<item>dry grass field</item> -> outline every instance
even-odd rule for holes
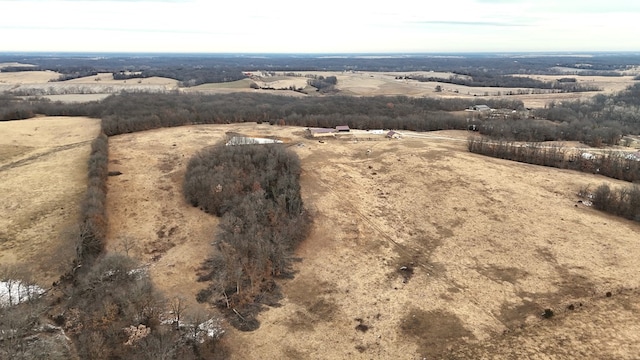
[[[178,80],[156,77],[142,79],[114,80],[112,73],[101,73],[94,76],[85,77],[64,81],[51,81],[59,78],[61,74],[50,71],[22,71],[16,72],[0,73],[0,92],[6,91],[26,95],[35,95],[65,102],[77,102],[98,100],[112,94],[124,91],[151,92],[163,92],[178,90]],[[103,95],[97,99],[96,95]]]
[[[398,77],[416,75],[447,78],[454,73],[428,72],[369,72],[365,71],[351,72],[295,72],[303,76],[288,76],[278,73],[274,76],[255,77],[253,81],[262,87],[271,87],[275,89],[287,88],[293,85],[297,88],[304,87],[308,78],[304,76],[314,75],[319,76],[336,76],[338,83],[336,87],[342,95],[363,96],[398,95],[419,97],[474,98],[479,104],[485,99],[490,99],[503,97],[522,100],[526,107],[543,107],[551,101],[586,99],[598,93],[608,94],[622,90],[634,83],[633,76],[612,77],[594,76],[576,76],[578,82],[599,87],[602,91],[594,92],[517,95],[505,96],[506,91],[517,92],[523,88],[487,87],[473,87],[437,82],[419,82],[414,80],[396,79]],[[189,92],[224,93],[242,91],[257,91],[249,88],[250,82],[242,80],[230,83],[206,84],[182,90]],[[567,76],[554,76],[532,75],[533,78],[545,81],[551,81]],[[269,90],[270,93],[285,95],[305,96],[296,92],[284,90]],[[435,89],[439,84],[442,88],[443,92],[436,92]]]
[[[178,82],[177,80],[173,79],[158,77],[140,78],[136,78],[125,80],[114,80],[113,73],[100,73],[94,76],[83,77],[64,81],[64,83],[73,84],[93,84],[100,83],[98,84],[119,85],[131,84],[150,85],[161,85],[166,87],[169,89],[173,89],[177,88]]]
[[[14,85],[31,84],[37,84],[46,83],[50,81],[58,78],[62,74],[52,71],[21,71],[17,72],[4,72],[0,73],[0,84]]]
[[[338,80],[337,88],[341,94],[356,96],[400,95],[417,97],[472,98],[481,104],[484,100],[503,97],[522,100],[526,107],[536,108],[543,107],[551,101],[586,99],[599,93],[608,94],[622,90],[634,83],[632,74],[619,77],[587,76],[574,76],[578,82],[596,86],[603,90],[596,92],[564,93],[557,94],[502,95],[509,91],[516,92],[523,88],[483,87],[474,87],[436,82],[419,82],[414,80],[396,79],[398,77],[417,75],[447,78],[453,73],[427,72],[297,72],[300,76],[289,76],[279,73],[275,76],[265,76],[226,83],[205,84],[187,88],[178,88],[178,80],[155,77],[143,79],[115,80],[110,72],[61,82],[47,82],[56,78],[61,74],[48,71],[27,71],[23,72],[0,73],[0,91],[10,91],[38,95],[55,96],[52,100],[74,102],[95,100],[97,94],[107,95],[124,91],[161,92],[180,90],[188,93],[195,92],[208,94],[242,92],[256,92],[299,97],[307,95],[289,90],[278,90],[291,87],[305,88],[308,75],[327,76],[336,76]],[[533,78],[546,81],[553,81],[564,76],[529,75]],[[256,90],[249,87],[252,81],[262,87],[269,87],[277,90]],[[434,92],[437,85],[442,87],[443,92]],[[95,96],[76,96],[74,95],[90,94]]]
[[[0,195],[0,264],[21,264],[27,267],[38,282],[47,285],[67,271],[75,255],[75,244],[69,234],[73,232],[79,211],[79,203],[86,190],[87,164],[91,142],[98,134],[100,127],[98,119],[62,117],[44,117],[28,120],[0,122]]]
[[[640,225],[604,214],[577,203],[577,188],[606,182],[621,184],[599,176],[522,164],[467,153],[464,132],[445,131],[399,140],[362,141],[305,139],[301,128],[250,124],[186,126],[111,137],[109,170],[123,173],[109,178],[108,213],[110,218],[107,251],[125,251],[147,264],[153,281],[167,296],[182,295],[198,308],[193,297],[204,285],[195,281],[197,268],[210,252],[218,220],[188,205],[181,195],[181,183],[188,160],[197,150],[221,141],[227,132],[284,138],[303,161],[302,190],[305,202],[314,219],[312,234],[298,249],[295,278],[281,282],[284,296],[280,306],[260,313],[261,326],[257,331],[244,333],[233,330],[228,335],[235,359],[419,359],[423,358],[500,359],[558,359],[589,358],[634,359],[640,352],[639,303]],[[554,316],[545,320],[541,315],[546,308],[553,310]]]

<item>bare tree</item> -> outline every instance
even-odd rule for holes
[[[136,244],[135,240],[132,236],[128,235],[125,235],[120,238],[119,243],[119,248],[124,252],[126,256],[130,256],[129,252],[135,249],[136,248]]]
[[[182,296],[177,296],[170,300],[169,306],[174,318],[176,329],[177,331],[180,327],[180,321],[182,316],[187,308],[186,300]]]

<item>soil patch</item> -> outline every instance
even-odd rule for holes
[[[472,333],[464,327],[462,321],[456,316],[450,313],[442,311],[426,311],[414,308],[407,313],[402,319],[400,324],[400,328],[403,335],[413,338],[418,346],[418,351],[421,356],[428,358],[442,354],[449,344],[457,342],[461,339],[469,340],[474,338]]]

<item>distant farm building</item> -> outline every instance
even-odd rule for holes
[[[282,141],[273,139],[263,138],[244,137],[238,136],[233,136],[226,144],[226,146],[247,145],[266,144],[283,143]]]
[[[485,105],[475,105],[471,107],[470,110],[477,111],[490,111],[492,110],[489,106]]]
[[[335,130],[331,128],[309,128],[308,130],[309,134],[313,137],[334,136],[336,131],[337,130]]]
[[[348,125],[338,125],[340,126],[336,126],[335,130],[338,132],[350,132],[350,129]]]
[[[402,136],[398,133],[392,130],[386,134],[386,136],[387,138],[392,139],[397,139],[401,137]]]
[[[369,130],[368,132],[375,135],[380,135],[384,134],[384,130]]]

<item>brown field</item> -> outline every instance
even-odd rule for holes
[[[73,230],[79,211],[79,203],[86,190],[87,162],[91,142],[99,132],[99,120],[79,117],[45,117],[28,120],[0,122],[0,193],[2,197],[0,204],[0,264],[22,264],[28,267],[37,281],[44,285],[48,285],[69,269],[69,265],[75,254],[75,244],[69,235]]]
[[[81,103],[85,102],[98,101],[102,100],[111,95],[111,94],[100,93],[96,94],[71,94],[49,95],[41,96],[52,101],[57,101],[65,103]],[[28,98],[27,96],[23,98]]]
[[[53,96],[52,100],[59,100],[65,102],[83,102],[96,100],[96,95],[102,95],[102,98],[112,94],[124,91],[153,92],[164,92],[178,90],[178,81],[173,79],[154,77],[142,79],[114,80],[112,73],[102,73],[95,76],[86,77],[63,81],[48,82],[58,78],[61,74],[50,71],[25,71],[21,72],[0,73],[0,92],[6,91],[24,95],[48,97]],[[93,96],[81,96],[79,95],[95,95]]]
[[[0,69],[6,68],[9,67],[35,67],[35,65],[16,62],[2,62],[4,63],[0,63]]]
[[[61,74],[56,72],[50,71],[22,71],[18,72],[0,72],[0,84],[16,85],[27,84],[33,84],[46,83],[50,81],[58,78]]]
[[[154,85],[162,85],[173,89],[177,88],[178,82],[177,80],[173,79],[159,77],[139,78],[124,80],[114,80],[112,73],[100,73],[94,76],[83,77],[64,81],[63,83],[72,84],[94,84],[123,85],[127,84]]]
[[[576,191],[583,186],[603,183],[622,184],[603,177],[500,160],[467,153],[465,146],[466,132],[432,132],[428,137],[373,141],[327,140],[323,143],[302,137],[302,128],[249,124],[187,126],[111,137],[109,170],[124,173],[109,179],[108,209],[110,221],[108,251],[124,251],[124,242],[136,244],[128,253],[149,265],[152,280],[167,296],[184,295],[195,308],[194,294],[205,285],[195,281],[197,267],[208,254],[216,231],[217,219],[187,205],[181,194],[181,183],[189,157],[198,150],[222,140],[228,131],[287,139],[303,161],[302,190],[306,204],[314,219],[313,232],[297,251],[296,278],[281,282],[284,295],[282,306],[268,309],[260,315],[261,328],[247,334],[233,330],[228,335],[235,359],[396,359],[445,358],[550,359],[592,358],[633,359],[640,353],[639,303],[640,224],[603,214],[577,203]],[[553,310],[556,316],[546,320],[540,316],[546,307]]]

